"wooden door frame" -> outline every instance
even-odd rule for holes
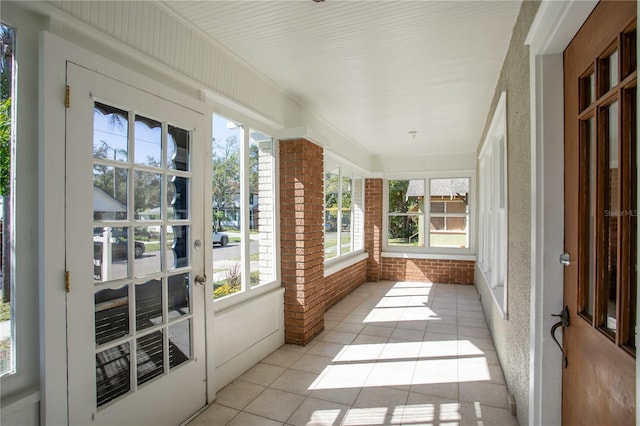
[[[564,137],[563,66],[562,53],[597,4],[593,1],[545,2],[541,4],[530,30],[526,42],[530,49],[531,141],[532,199],[532,260],[531,343],[529,418],[530,424],[561,425],[561,397],[562,377],[560,352],[551,339],[549,330],[554,320],[549,316],[561,311],[563,303],[563,271],[558,261],[558,255],[563,252],[564,218]],[[640,371],[636,370],[636,407],[640,401]],[[636,411],[637,421],[640,425],[640,413]]]

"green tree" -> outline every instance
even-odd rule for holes
[[[14,33],[11,29],[0,24],[0,56],[0,99],[4,100],[9,98],[11,94],[13,56]]]
[[[0,25],[0,111],[0,196],[6,196],[9,194],[10,186],[11,148],[11,88],[12,82],[13,50],[14,34],[12,30],[2,25]],[[9,201],[7,196],[5,202]]]
[[[251,195],[257,195],[259,190],[259,169],[260,151],[258,145],[252,143],[249,147],[249,191]]]
[[[217,143],[215,138],[213,142],[212,171],[213,176],[212,181],[212,198],[213,218],[216,222],[216,228],[221,228],[221,221],[226,218],[226,212],[230,209],[236,209],[236,201],[240,193],[240,148],[238,140],[236,136],[230,136],[225,139],[224,143]]]
[[[9,263],[10,256],[11,228],[10,220],[11,202],[10,192],[11,188],[11,153],[12,149],[11,132],[11,98],[12,94],[14,31],[0,24],[0,146],[0,196],[3,200],[1,249],[2,260],[1,264],[3,272],[2,297],[3,302],[11,302],[11,279],[10,275],[11,269]]]
[[[4,197],[8,195],[10,190],[11,144],[11,98],[0,100],[0,182],[0,196]]]

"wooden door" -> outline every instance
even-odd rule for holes
[[[571,257],[571,262],[564,272],[564,298],[570,314],[570,325],[564,329],[564,345],[567,356],[567,366],[563,370],[563,425],[635,425],[635,370],[637,222],[636,84],[636,2],[600,2],[564,52],[565,146],[565,248]]]

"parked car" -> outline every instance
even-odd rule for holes
[[[111,252],[112,259],[127,259],[128,247],[126,238],[117,237],[112,237]],[[102,247],[102,236],[94,236],[94,258],[99,255],[101,259]],[[141,258],[145,250],[145,246],[143,242],[135,241],[134,244],[134,254],[135,258]]]
[[[213,236],[212,240],[214,245],[218,244],[222,247],[228,246],[227,245],[229,241],[229,237],[227,233],[216,230],[213,231]]]

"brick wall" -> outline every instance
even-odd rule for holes
[[[324,276],[323,191],[323,148],[303,139],[280,141],[280,224],[282,285],[285,289],[284,299],[285,329],[285,342],[294,344],[305,345],[323,330],[325,305]]]
[[[382,248],[382,230],[383,208],[383,179],[366,179],[365,184],[365,250],[369,255],[367,262],[367,280],[372,281],[379,281],[381,278],[383,265],[381,256]]]
[[[438,283],[469,284],[474,284],[474,261],[404,258],[382,257],[382,279],[386,280],[403,281],[422,281]]]
[[[329,276],[325,277],[325,308],[328,309],[362,284],[367,281],[367,259],[362,261],[341,270]]]

